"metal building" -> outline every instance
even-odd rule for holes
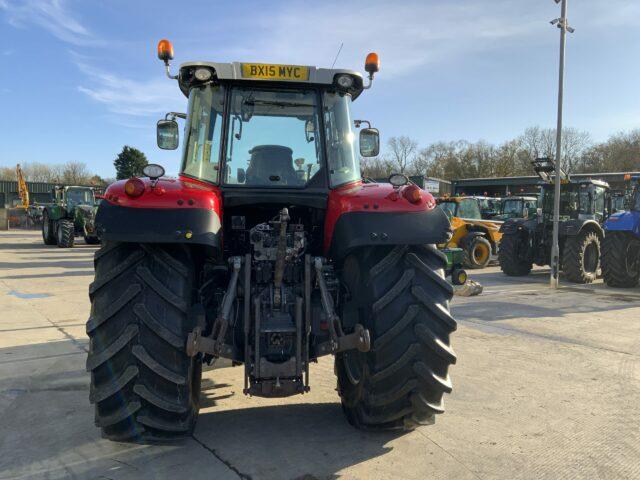
[[[538,176],[522,176],[518,177],[476,178],[453,180],[452,185],[453,194],[477,195],[498,196],[504,196],[526,194],[536,194],[541,181]],[[614,172],[610,173],[571,174],[571,178],[577,180],[590,178],[604,181],[608,183],[613,190],[624,190],[625,181],[624,176],[629,173],[633,175],[640,175],[640,172]]]
[[[34,182],[26,182],[31,203],[46,203],[52,201],[52,191],[54,187],[62,184],[56,183]],[[20,204],[20,199],[18,191],[18,181],[0,180],[0,208],[12,208]],[[100,193],[104,191],[104,187],[95,187],[96,193]]]

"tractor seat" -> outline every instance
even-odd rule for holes
[[[292,149],[284,146],[276,145],[261,145],[255,147],[249,151],[251,156],[246,173],[246,185],[260,185],[264,186],[279,185],[300,185],[301,183],[293,166]]]

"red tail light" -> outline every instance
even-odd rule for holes
[[[124,189],[126,194],[130,197],[138,197],[142,195],[145,190],[145,186],[144,182],[140,179],[135,177],[128,180],[125,184]]]
[[[422,200],[422,195],[421,190],[418,186],[414,185],[409,185],[403,189],[402,194],[404,198],[413,204],[419,204]]]

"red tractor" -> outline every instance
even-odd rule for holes
[[[356,427],[376,429],[410,428],[431,422],[443,409],[443,395],[452,390],[448,369],[457,360],[449,339],[457,324],[448,310],[453,288],[443,277],[447,259],[433,245],[448,241],[450,224],[429,193],[410,183],[404,175],[392,175],[388,184],[362,182],[356,146],[353,121],[350,106],[371,83],[380,66],[376,53],[366,57],[367,85],[358,72],[301,66],[236,63],[191,62],[182,64],[176,76],[170,75],[173,46],[163,39],[157,49],[169,77],[175,79],[188,101],[188,114],[171,112],[157,124],[158,146],[164,149],[178,148],[178,118],[186,119],[184,143],[179,178],[165,178],[162,166],[148,165],[143,175],[109,185],[95,220],[103,242],[95,257],[95,281],[90,285],[91,314],[86,327],[91,342],[86,367],[91,373],[90,401],[95,404],[95,422],[109,439],[144,441],[185,436],[193,430],[198,415],[202,365],[222,357],[244,366],[244,394],[265,397],[283,397],[310,391],[309,365],[323,355],[334,354],[338,388],[346,418]],[[377,156],[379,148],[378,130],[368,127],[359,132],[360,156]]]

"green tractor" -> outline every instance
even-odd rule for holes
[[[82,186],[55,186],[52,191],[54,202],[45,205],[42,214],[42,234],[45,245],[57,245],[62,248],[68,248],[73,247],[76,236],[83,236],[86,243],[91,245],[101,243],[95,228],[95,216],[97,209],[97,205],[93,188]]]
[[[506,221],[513,218],[528,218],[533,217],[537,214],[538,198],[532,195],[530,196],[512,196],[501,199],[498,214],[492,217],[493,220],[498,221]]]
[[[568,280],[575,283],[592,283],[596,278],[601,268],[601,246],[604,235],[602,224],[609,215],[610,207],[609,185],[605,182],[591,179],[572,181],[563,171],[561,178],[559,233],[560,260],[561,268]],[[507,219],[502,225],[501,230],[503,235],[500,244],[499,259],[501,269],[507,276],[523,276],[529,274],[533,265],[550,265],[552,242],[554,195],[555,167],[549,159],[539,159],[534,162],[534,169],[545,182],[541,187],[541,201],[539,210],[535,217]]]

